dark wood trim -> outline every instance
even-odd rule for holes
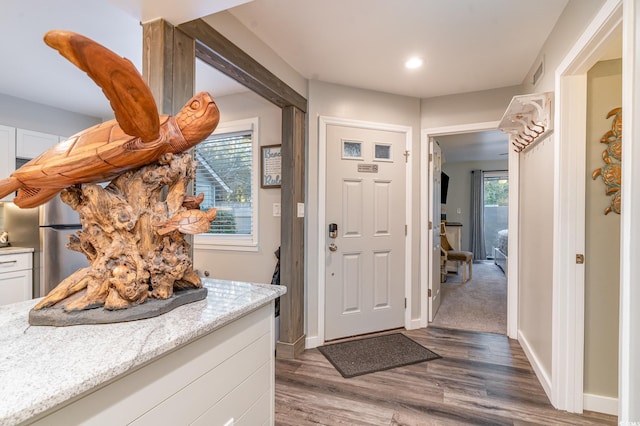
[[[304,177],[305,173],[305,152],[306,114],[294,106],[289,106],[282,109],[282,147],[281,228],[281,249],[280,253],[281,277],[281,283],[287,286],[287,294],[281,298],[280,321],[280,335],[276,353],[279,358],[296,358],[304,349],[304,217],[298,217],[297,210],[300,202],[304,207],[305,197]]]
[[[201,19],[197,19],[177,26],[179,29],[196,40],[196,56],[221,72],[237,81],[274,104],[282,108],[292,105],[306,113],[308,101],[254,59],[248,55]]]
[[[175,114],[193,94],[195,82],[195,57],[197,56],[278,106],[282,108],[282,175],[281,198],[282,209],[281,222],[281,284],[287,286],[287,294],[281,298],[280,311],[280,336],[277,355],[281,358],[296,358],[304,349],[304,217],[297,217],[298,204],[305,202],[304,173],[307,100],[301,96],[203,21],[195,20],[175,28],[163,20],[157,20],[143,25],[143,73],[159,105],[160,113]]]
[[[169,23],[161,19],[143,24],[143,76],[150,88],[158,105],[159,112],[165,114],[176,114],[194,94],[195,78],[195,43],[193,39],[175,28]]]

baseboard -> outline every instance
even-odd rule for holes
[[[618,399],[599,395],[589,394],[584,393],[583,398],[583,409],[585,410],[597,412],[612,415],[618,415]]]
[[[552,400],[551,395],[551,381],[549,377],[528,341],[521,331],[518,331],[518,340],[538,379],[542,386],[550,401]]]
[[[318,347],[323,345],[324,343],[323,339],[322,339],[318,336],[310,336],[312,337],[307,337],[305,343],[305,349],[310,349]]]
[[[417,329],[425,327],[421,325],[421,321],[419,317],[418,319],[414,319],[410,320],[409,325],[406,330],[410,330]]]

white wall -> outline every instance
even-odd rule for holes
[[[280,203],[280,188],[258,188],[258,204],[259,208],[258,223],[258,251],[240,251],[194,248],[194,266],[201,274],[208,270],[212,278],[262,283],[270,283],[277,260],[273,252],[280,246],[280,217],[273,217],[273,203]],[[282,134],[281,123],[281,109],[252,92],[246,92],[241,94],[226,96],[215,99],[221,114],[221,123],[238,120],[259,117],[259,145],[276,145],[281,143]],[[259,173],[259,165],[255,164],[254,172]]]
[[[553,158],[553,138],[548,137],[520,155],[520,198],[519,213],[520,217],[519,254],[519,280],[518,325],[520,334],[524,336],[530,347],[531,352],[536,356],[545,372],[550,376],[552,357],[551,347],[552,325],[553,265],[554,165],[548,158]]]
[[[309,84],[308,144],[307,157],[307,217],[305,238],[307,249],[307,279],[306,298],[307,304],[305,308],[308,339],[318,337],[318,284],[317,279],[319,266],[315,260],[318,256],[318,210],[325,207],[318,205],[318,116],[326,116],[407,126],[413,127],[413,147],[410,158],[414,173],[413,185],[414,191],[413,205],[412,264],[412,295],[411,318],[419,317],[419,229],[419,161],[420,155],[419,136],[420,99],[364,90],[312,80]]]
[[[245,27],[229,12],[225,11],[202,18],[202,19],[263,66],[301,95],[307,98],[307,80],[291,67],[268,46],[263,42],[253,33]]]
[[[540,52],[523,82],[523,93],[533,93],[553,91],[555,82],[555,70],[568,52],[582,34],[593,18],[605,2],[605,0],[570,0]],[[545,71],[543,76],[535,86],[532,85],[532,77],[540,62],[544,58],[545,64]]]
[[[429,128],[497,121],[501,119],[513,96],[522,94],[522,89],[519,85],[504,88],[424,99],[421,100],[421,129]]]
[[[53,134],[61,136],[70,136],[76,133],[101,122],[101,119],[71,112],[18,98],[2,94],[0,94],[0,124],[13,127]]]
[[[585,299],[585,349],[584,392],[590,394],[616,398],[618,394],[619,298],[620,288],[620,215],[612,212],[605,216],[604,209],[610,205],[611,197],[605,194],[606,187],[600,177],[593,180],[589,174],[605,165],[601,155],[606,145],[599,142],[604,133],[611,129],[613,118],[605,118],[609,111],[622,105],[622,61],[618,59],[597,63],[587,74],[588,91],[587,122],[586,204]]]
[[[529,361],[537,363],[537,368],[552,381],[552,315],[553,269],[554,261],[562,261],[555,258],[553,252],[554,203],[553,199],[554,189],[553,167],[555,159],[555,151],[552,137],[544,140],[520,156],[520,260],[519,283],[519,333],[529,345],[528,350],[536,359]],[[554,91],[556,69],[604,3],[604,0],[570,0],[539,54],[523,84],[523,93],[533,93]],[[545,60],[545,74],[534,88],[531,83],[531,77],[543,56]]]
[[[500,160],[498,161],[475,161],[448,163],[443,164],[443,171],[450,177],[446,207],[447,221],[462,223],[462,250],[469,251],[470,243],[470,237],[471,205],[470,201],[471,195],[471,170],[477,169],[484,170],[508,170],[508,160]],[[460,209],[461,213],[457,214],[457,209]]]

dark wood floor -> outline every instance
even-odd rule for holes
[[[444,358],[349,379],[344,379],[317,349],[307,350],[298,360],[276,360],[276,425],[457,425],[466,424],[514,425],[617,425],[616,417],[590,412],[579,415],[554,410],[517,341],[509,339],[503,335],[431,327],[424,329],[402,332]]]

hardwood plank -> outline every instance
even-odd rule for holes
[[[450,425],[473,424],[511,425],[616,425],[618,419],[614,416],[588,412],[580,415],[554,410],[517,341],[511,340],[503,335],[444,329],[430,328],[402,332],[444,358],[348,379],[344,379],[317,349],[307,350],[294,360],[276,359],[276,424],[281,425]]]

